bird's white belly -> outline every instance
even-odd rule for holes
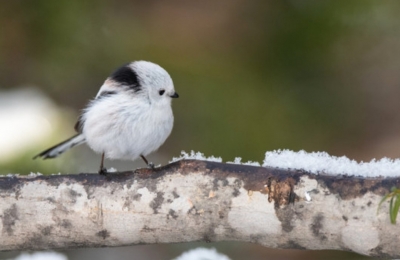
[[[143,104],[139,104],[142,109],[138,109],[138,105],[130,101],[116,103],[112,106],[99,102],[84,114],[84,122],[83,133],[86,137],[87,143],[95,152],[100,153],[104,152],[106,157],[112,159],[131,160],[135,160],[141,155],[147,155],[156,150],[161,146],[172,131],[173,121],[172,110],[170,106],[162,109],[156,107],[146,106],[143,110]]]

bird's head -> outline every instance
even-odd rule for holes
[[[112,81],[126,87],[127,90],[147,97],[151,103],[162,105],[165,104],[170,104],[171,98],[175,98],[179,97],[174,88],[173,82],[168,72],[158,65],[147,61],[135,61],[125,65],[116,70],[110,77]]]

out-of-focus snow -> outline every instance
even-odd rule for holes
[[[5,162],[13,158],[30,147],[41,142],[51,135],[52,129],[49,120],[54,121],[58,113],[58,109],[54,106],[50,100],[37,90],[30,88],[0,92],[0,148],[0,162]]]
[[[30,172],[28,176],[30,177],[34,177],[41,176],[44,174],[37,172],[38,173]]]
[[[12,174],[11,173],[4,175],[0,175],[0,177],[6,177],[10,178],[19,177],[20,174],[16,173],[18,174]]]
[[[359,162],[350,159],[344,156],[338,157],[332,156],[325,152],[314,152],[308,153],[303,150],[296,152],[288,150],[278,150],[276,151],[272,151],[266,152],[263,166],[273,167],[287,169],[293,169],[302,170],[316,174],[321,174],[319,173],[328,174],[339,175],[339,174],[352,176],[373,177],[383,176],[386,177],[393,177],[400,176],[400,159],[395,159],[383,158],[378,160],[374,159],[369,162]]]
[[[192,250],[185,252],[180,256],[179,257],[174,259],[175,260],[230,260],[230,258],[225,255],[218,253],[214,248],[210,249],[206,248],[197,248]]]
[[[171,161],[169,163],[175,162],[184,159],[191,159],[209,161],[218,162],[222,162],[222,158],[220,157],[216,157],[212,156],[208,157],[204,156],[204,154],[200,152],[196,152],[192,151],[189,153],[184,152],[186,151],[181,151],[181,155],[178,157],[173,157]]]
[[[53,252],[37,252],[32,254],[24,253],[20,254],[19,256],[13,259],[8,259],[11,260],[68,260],[68,258],[64,255],[59,253]]]

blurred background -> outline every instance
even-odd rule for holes
[[[174,129],[169,139],[158,151],[148,158],[156,164],[165,164],[182,150],[200,151],[207,155],[221,156],[227,162],[237,157],[262,163],[266,150],[285,149],[315,151],[325,151],[331,154],[366,161],[387,156],[393,158],[400,157],[400,36],[399,1],[374,1],[370,0],[336,1],[301,0],[271,1],[224,0],[218,1],[121,1],[103,0],[71,1],[29,1],[0,1],[0,174],[40,172],[44,174],[63,173],[96,172],[101,158],[84,146],[75,148],[55,160],[30,160],[34,155],[74,134],[73,127],[80,111],[96,93],[107,76],[120,65],[133,60],[149,60],[162,66],[170,73],[180,98],[173,102],[175,121]],[[318,252],[271,250],[254,245],[232,243],[194,244],[136,246],[126,248],[82,249],[63,252],[73,259],[172,259],[185,250],[198,246],[215,247],[233,259],[286,259],[333,258],[364,259],[358,255],[332,251]],[[106,161],[106,166],[126,170],[145,166],[140,160],[133,162]],[[17,252],[10,252],[0,257],[10,257]]]

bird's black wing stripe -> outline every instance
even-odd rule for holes
[[[119,84],[127,86],[132,89],[136,92],[140,91],[141,89],[138,76],[132,69],[133,68],[129,67],[129,63],[119,68],[111,74],[110,78]]]

